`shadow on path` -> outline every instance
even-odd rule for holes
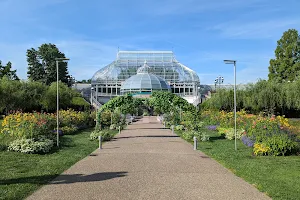
[[[0,185],[7,185],[23,183],[40,184],[44,184],[51,180],[55,178],[55,179],[48,184],[67,184],[79,182],[91,182],[102,181],[115,178],[123,177],[127,175],[127,172],[120,171],[122,172],[109,172],[97,173],[89,175],[77,174],[69,174],[71,175],[66,174],[58,175],[59,174],[54,175],[34,176],[30,177],[18,178],[14,179],[0,180]],[[58,176],[56,179],[54,176]]]

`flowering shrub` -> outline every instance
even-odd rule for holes
[[[241,112],[237,112],[237,139],[241,139],[245,145],[250,147],[254,147],[253,151],[255,155],[285,155],[291,152],[297,148],[297,137],[293,133],[298,133],[295,127],[291,126],[288,119],[282,116],[278,116],[266,117],[248,114],[244,111],[239,111]],[[201,116],[211,119],[204,119],[204,122],[215,122],[215,124],[220,124],[217,128],[218,132],[226,138],[230,140],[234,139],[234,129],[232,128],[234,125],[234,117],[232,112],[226,112],[222,111],[218,112],[214,111],[204,111]],[[207,126],[207,129],[213,130],[216,127],[212,126]]]
[[[261,143],[268,147],[268,149],[267,154],[270,155],[279,156],[277,155],[282,155],[284,156],[287,152],[291,152],[297,145],[297,143],[290,138],[287,134],[275,134],[270,137],[268,137]]]
[[[51,137],[52,131],[54,128],[56,123],[55,122],[55,116],[54,114],[42,113],[26,113],[16,112],[5,117],[2,123],[2,128],[1,133],[4,134],[8,134],[13,137],[18,138],[34,138],[40,135],[48,136]]]
[[[51,137],[56,126],[56,115],[48,113],[37,113],[39,112],[31,113],[27,113],[17,112],[9,115],[5,117],[2,123],[2,128],[1,133],[10,135],[16,138],[37,138],[37,136],[43,135],[51,138]],[[79,112],[72,110],[61,110],[59,114],[60,126],[60,130],[62,130],[64,134],[68,134],[76,132],[80,127],[86,127],[91,119],[89,114],[84,112]]]
[[[60,129],[62,132],[62,133],[66,135],[76,133],[74,132],[78,131],[78,127],[77,127],[73,125],[69,126],[65,126],[60,128]]]
[[[242,142],[247,146],[249,147],[253,147],[254,143],[254,141],[250,139],[250,138],[245,135],[244,134],[241,138]]]
[[[234,128],[224,128],[221,127],[217,128],[217,129],[221,135],[224,135],[226,139],[232,140],[235,139],[235,135]],[[237,139],[240,139],[241,138],[243,133],[244,133],[244,130],[242,129],[238,129],[236,132]]]
[[[21,138],[23,139],[18,139],[14,141],[8,146],[8,150],[11,151],[13,151],[25,153],[34,153],[32,154],[39,153],[47,153],[52,149],[53,145],[53,140],[47,139],[33,140],[35,139],[27,139]]]
[[[270,152],[270,147],[269,147],[264,144],[260,143],[256,143],[255,142],[253,151],[254,155],[267,155],[268,153],[269,150]]]
[[[208,130],[215,131],[217,130],[217,126],[215,125],[211,125],[206,127]]]
[[[60,125],[62,126],[66,126],[70,127],[73,126],[80,127],[85,126],[90,123],[88,122],[93,120],[89,114],[90,113],[85,112],[75,111],[71,109],[67,109],[69,110],[61,110],[59,111],[59,115]]]

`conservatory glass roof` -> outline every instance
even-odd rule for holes
[[[153,74],[149,73],[150,67],[148,66],[146,60],[144,64],[144,65],[137,70],[137,74],[133,76],[132,76],[123,83],[121,87],[121,92],[140,91],[144,91],[163,90],[170,90],[170,86],[160,77]]]
[[[176,60],[172,51],[119,51],[116,60],[110,64],[96,72],[92,78],[92,83],[95,83],[103,81],[124,81],[132,76],[137,74],[137,70],[143,65],[145,61],[150,68],[149,72],[160,77],[168,82],[200,82],[198,75],[192,70],[187,67]]]

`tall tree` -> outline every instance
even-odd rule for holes
[[[65,54],[59,51],[59,50],[56,46],[56,45],[50,43],[48,44],[42,44],[37,50],[33,48],[27,50],[28,73],[28,78],[35,81],[40,81],[48,85],[49,85],[54,82],[56,82],[56,58],[64,58]],[[59,62],[59,71],[58,69],[59,76],[59,80],[65,83],[70,86],[71,84],[70,75],[69,77],[67,66],[67,62]]]
[[[300,67],[300,37],[297,30],[293,29],[289,29],[289,30],[283,33],[283,35],[280,40],[277,41],[277,47],[275,51],[275,54],[276,58],[270,60],[269,73],[268,78],[269,76],[269,80],[275,80],[280,82],[285,81],[294,81],[300,74],[299,75]]]
[[[18,75],[17,77],[16,72],[18,70],[12,70],[12,63],[10,62],[7,63],[6,66],[3,66],[1,60],[0,62],[0,78],[3,78],[5,75],[8,79],[13,80],[19,80]]]

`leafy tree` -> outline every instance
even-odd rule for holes
[[[59,51],[59,50],[56,46],[56,45],[50,43],[48,44],[42,44],[37,50],[33,48],[27,50],[28,73],[28,78],[34,81],[39,81],[49,85],[54,82],[56,82],[56,58],[64,58],[65,54]],[[58,69],[59,76],[59,80],[65,83],[69,86],[71,85],[71,79],[68,73],[67,64],[67,62],[59,62],[59,71]]]
[[[44,84],[40,82],[30,81],[26,82],[23,82],[21,85],[19,89],[19,93],[20,97],[19,99],[21,106],[22,110],[28,112],[36,110],[35,111],[41,110],[42,106],[42,104],[41,103],[46,92],[48,87]]]
[[[57,83],[55,82],[53,82],[48,88],[44,95],[42,100],[42,104],[45,109],[49,111],[49,110],[52,111],[56,109],[57,87]],[[70,106],[72,102],[72,98],[74,97],[74,91],[71,89],[65,84],[61,82],[58,83],[59,91],[59,103],[60,109],[65,109]]]
[[[12,80],[11,80],[6,76],[1,79],[0,80],[0,89],[1,93],[0,104],[0,111],[5,111],[6,115],[10,110],[12,110],[20,109],[20,91],[21,83],[20,81]]]
[[[3,76],[7,76],[9,78],[7,79],[14,80],[19,80],[18,76],[16,74],[16,70],[12,70],[12,63],[10,62],[7,63],[6,66],[3,66],[1,60],[0,63],[0,78],[5,77]]]
[[[280,40],[277,41],[277,47],[275,51],[275,54],[276,58],[270,60],[269,73],[268,78],[269,76],[269,80],[275,80],[280,82],[285,81],[294,81],[300,74],[299,75],[300,67],[300,37],[297,30],[293,29],[289,29],[289,30],[283,33],[283,35]]]

